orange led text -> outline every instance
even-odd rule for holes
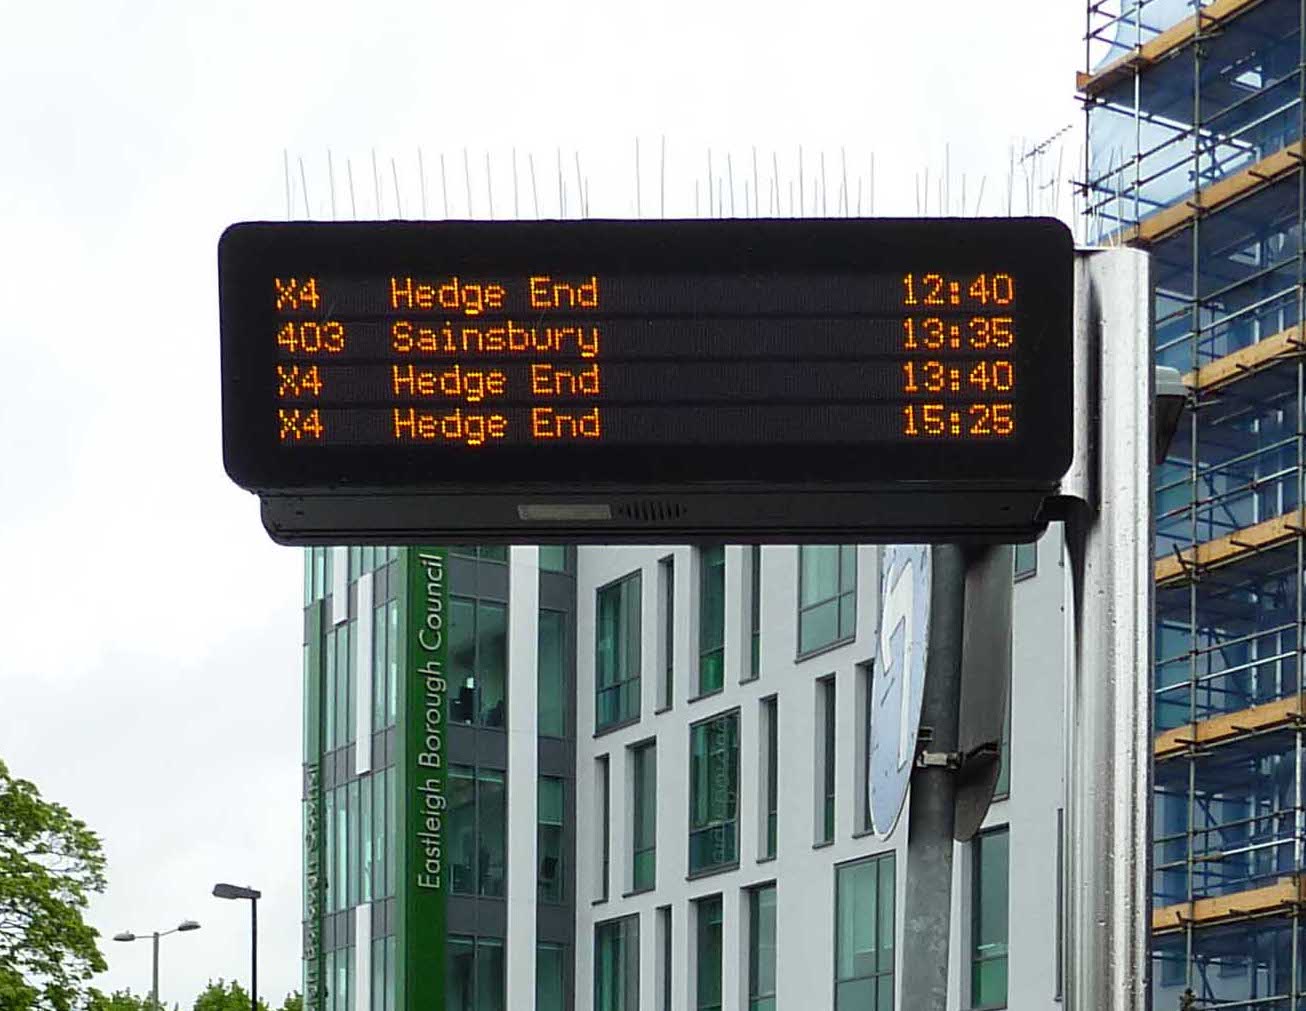
[[[531,393],[538,396],[565,396],[584,395],[597,396],[601,391],[599,364],[595,364],[579,370],[573,369],[562,369],[546,363],[537,363],[530,366]]]
[[[392,391],[397,397],[430,396],[439,395],[464,399],[470,403],[477,403],[489,396],[501,396],[506,392],[507,376],[500,370],[463,369],[459,364],[445,370],[419,369],[412,365],[392,365]]]
[[[511,353],[575,353],[583,359],[597,358],[600,348],[599,327],[559,326],[539,327],[523,325],[510,320],[491,326],[473,326],[445,324],[437,326],[422,325],[400,319],[391,325],[391,350],[400,353]]]
[[[596,407],[582,414],[571,414],[563,413],[547,407],[533,407],[531,411],[531,437],[541,440],[580,439],[599,439],[603,436],[599,408]]]
[[[437,285],[417,282],[411,277],[400,278],[392,276],[390,280],[390,306],[394,309],[416,309],[429,310],[437,308],[470,316],[480,315],[483,311],[502,309],[507,289],[496,283],[485,284],[470,282],[464,283],[454,276]]]
[[[586,281],[575,283],[556,280],[549,275],[532,275],[529,279],[529,295],[531,307],[535,309],[550,309],[597,308],[599,303],[598,278],[592,274]]]
[[[458,442],[474,447],[482,445],[491,440],[500,440],[506,437],[507,419],[502,415],[465,413],[458,409],[443,415],[418,411],[413,408],[393,408],[393,437],[400,441],[435,441]]]

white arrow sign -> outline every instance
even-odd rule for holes
[[[889,545],[881,549],[881,617],[872,690],[871,730],[868,751],[868,802],[873,826],[881,839],[892,833],[906,796],[915,756],[922,701],[928,641],[931,588],[931,553],[927,545]]]

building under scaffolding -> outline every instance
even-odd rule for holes
[[[1141,245],[1153,254],[1155,276],[1156,362],[1180,368],[1193,391],[1193,408],[1156,480],[1155,834],[1153,984],[1156,1008],[1285,1009],[1306,1008],[1306,822],[1303,817],[1303,740],[1306,706],[1300,683],[1306,520],[1302,494],[1306,393],[1301,325],[1304,269],[1301,240],[1306,200],[1303,139],[1306,0],[1099,0],[1089,3],[1086,69],[1077,82],[1087,110],[1086,204],[1090,242]]]

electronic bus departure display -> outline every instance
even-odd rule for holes
[[[832,459],[843,479],[1055,479],[1068,464],[1070,238],[1055,221],[1012,221],[774,220],[763,221],[266,224],[234,225],[221,244],[221,289],[227,465],[246,487],[418,484],[486,476],[526,462],[502,481],[638,480],[651,463],[683,480],[815,479]]]
[[[235,482],[262,495],[481,490],[588,493],[605,488],[668,490],[865,487],[1053,487],[1070,461],[1072,242],[1066,227],[1051,219],[770,219],[663,221],[245,223],[227,229],[219,249],[225,464]]]

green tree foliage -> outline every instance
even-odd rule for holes
[[[287,995],[281,1007],[280,1011],[303,1011],[303,999],[301,994],[297,990]]]
[[[151,1002],[148,994],[137,996],[129,990],[116,991],[107,995],[93,988],[87,1006],[87,1011],[151,1011]]]
[[[215,982],[211,980],[206,988],[197,998],[193,1006],[193,1011],[250,1011],[251,1002],[249,993],[236,981],[226,982],[220,978]],[[258,1003],[258,1011],[269,1011],[266,1003],[260,999]]]
[[[90,894],[105,888],[104,863],[99,837],[61,805],[43,799],[33,783],[12,777],[6,764],[0,760],[0,1007],[10,1011],[68,1011],[88,1005],[93,997],[87,981],[107,967],[97,944],[98,933],[82,919]]]

